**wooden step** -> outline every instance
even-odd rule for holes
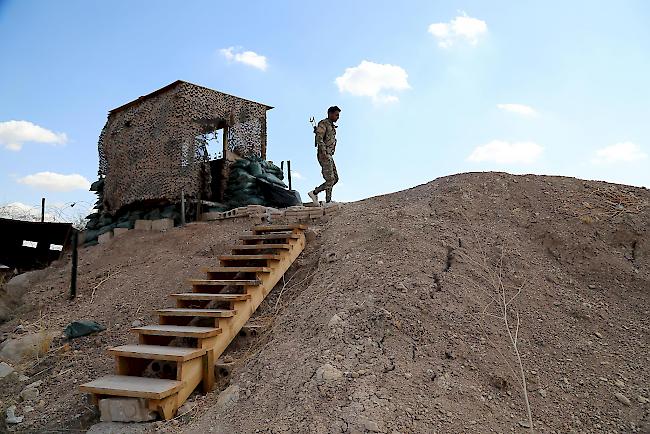
[[[289,232],[285,233],[272,234],[250,235],[244,235],[240,236],[240,240],[251,241],[255,241],[260,240],[258,241],[268,240],[291,239],[299,239],[300,237],[299,235]]]
[[[162,399],[176,393],[181,388],[183,383],[180,381],[132,376],[108,375],[84,384],[79,387],[82,392],[100,395],[107,395],[153,399]]]
[[[231,261],[240,260],[281,260],[281,258],[279,255],[267,254],[260,254],[258,255],[252,254],[250,255],[222,255],[218,256],[218,259],[221,260]]]
[[[152,345],[133,344],[131,345],[126,345],[110,348],[109,352],[114,355],[118,356],[134,358],[143,358],[147,359],[158,360],[182,362],[203,356],[207,350],[203,349]]]
[[[202,293],[178,293],[174,294],[169,295],[178,300],[189,300],[212,301],[243,301],[247,300],[251,298],[251,294],[224,294]]]
[[[161,309],[157,311],[159,316],[167,316],[200,317],[222,318],[226,318],[234,316],[237,312],[233,310],[215,309],[202,309],[180,308],[168,308],[166,309]]]
[[[253,286],[260,285],[262,281],[256,280],[221,280],[199,279],[190,279],[189,282],[190,284],[198,286]]]
[[[250,250],[260,250],[273,249],[290,250],[292,245],[286,244],[257,244],[245,245],[241,244],[243,245],[238,245],[230,246],[228,249],[235,251]]]
[[[259,225],[253,227],[253,233],[257,234],[267,232],[292,231],[297,229],[300,230],[306,230],[307,226],[303,224],[291,224],[287,225]]]
[[[208,273],[249,273],[258,272],[265,273],[269,273],[273,270],[268,267],[205,267],[200,271]]]
[[[208,327],[182,326],[168,325],[150,325],[130,329],[134,332],[144,335],[164,336],[183,337],[197,338],[202,339],[212,337],[221,334],[222,330],[218,328]]]

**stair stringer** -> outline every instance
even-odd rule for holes
[[[275,286],[304,249],[306,241],[303,231],[296,231],[299,238],[290,241],[291,249],[280,254],[280,260],[269,264],[270,273],[256,273],[257,277],[262,283],[256,286],[246,286],[244,291],[252,297],[248,300],[231,302],[232,308],[238,312],[235,316],[228,318],[221,318],[215,326],[221,329],[222,333],[214,337],[210,347],[203,347],[208,349],[209,354],[208,359],[208,363],[211,369],[220,355],[221,355],[254,313],[262,302]],[[204,391],[206,387],[204,384]]]

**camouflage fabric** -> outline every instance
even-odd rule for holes
[[[321,165],[322,175],[325,180],[326,181],[314,190],[315,195],[325,190],[326,194],[326,202],[330,202],[331,200],[333,186],[337,183],[339,179],[335,163],[331,154],[327,153],[325,144],[318,146],[318,150],[317,157],[320,164]]]
[[[329,155],[334,155],[335,150],[336,146],[336,126],[329,119],[325,118],[319,122],[316,128],[315,133],[315,143],[316,147],[323,146]]]

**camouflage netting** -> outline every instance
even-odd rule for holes
[[[266,157],[266,112],[270,107],[189,83],[178,81],[166,87],[110,112],[108,120],[100,135],[98,146],[99,150],[99,176],[106,176],[103,194],[105,211],[114,213],[124,206],[136,202],[151,200],[179,201],[182,190],[187,196],[206,198],[211,197],[210,186],[211,175],[208,160],[206,135],[228,125],[227,143],[229,149],[243,156]]]

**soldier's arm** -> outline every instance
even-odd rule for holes
[[[319,146],[325,146],[324,142],[324,138],[326,130],[326,127],[324,119],[323,121],[320,121],[316,129],[315,136],[316,134],[316,144]]]

